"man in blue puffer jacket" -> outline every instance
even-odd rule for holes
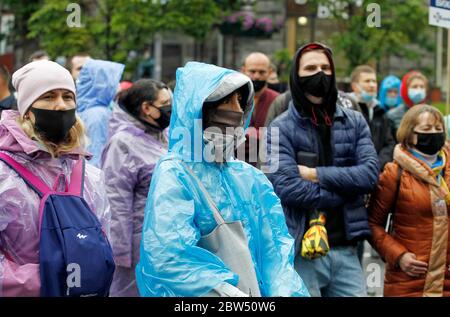
[[[296,241],[295,267],[309,289],[311,296],[367,296],[363,272],[356,253],[356,242],[370,236],[367,214],[364,204],[364,195],[369,193],[377,183],[379,171],[379,163],[368,126],[363,116],[354,110],[344,108],[338,101],[334,67],[331,50],[320,43],[311,43],[300,48],[295,56],[290,81],[292,96],[289,109],[271,123],[267,137],[267,146],[270,157],[270,172],[269,177],[283,205],[289,230]],[[303,236],[309,227],[310,214],[314,209],[326,213],[326,227],[330,249],[327,255],[312,261],[301,257],[301,244]]]

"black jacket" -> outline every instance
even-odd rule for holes
[[[369,119],[369,115],[368,110],[366,105],[362,103],[358,103],[361,111],[369,125],[372,137],[373,142],[379,158],[380,164],[380,168],[383,169],[386,163],[393,161],[393,151],[396,143],[392,133],[391,127],[388,119],[385,114],[385,111],[378,105],[374,107],[373,112],[373,117],[371,121]]]
[[[319,153],[319,138],[309,117],[302,116],[291,103],[287,111],[276,118],[271,124],[267,132],[267,148],[269,152],[271,171],[268,176],[283,205],[289,231],[296,241],[296,251],[301,250],[302,237],[309,226],[306,220],[308,214],[312,209],[334,211],[338,216],[342,216],[343,228],[345,240],[349,242],[366,238],[371,234],[368,222],[367,211],[364,206],[363,195],[367,194],[373,190],[378,180],[379,170],[379,161],[371,137],[368,125],[363,118],[362,114],[350,109],[342,107],[338,98],[334,120],[331,128],[333,165],[329,166],[320,166],[316,167],[319,182],[315,183],[305,180],[299,176],[297,156],[299,152],[308,153]],[[276,131],[277,140],[272,141],[272,133]],[[330,238],[337,231],[332,230],[328,232]],[[327,226],[331,224],[327,215]]]

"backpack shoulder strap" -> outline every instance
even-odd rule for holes
[[[81,197],[83,196],[84,181],[85,169],[85,159],[81,158],[77,162],[74,166],[72,172],[69,187],[68,192]]]
[[[26,183],[29,187],[33,189],[41,198],[51,191],[50,189],[40,178],[36,176],[25,167],[21,164],[16,161],[8,155],[4,153],[0,153],[0,160],[2,161],[18,174]]]

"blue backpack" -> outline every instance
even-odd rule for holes
[[[16,172],[40,197],[39,217],[40,239],[39,246],[40,296],[47,297],[108,296],[115,268],[112,249],[99,221],[83,198],[84,177],[85,163],[84,159],[79,160],[73,168],[70,185],[67,184],[64,174],[60,174],[56,179],[52,190],[41,180],[19,163],[4,153],[0,153],[0,159]],[[66,188],[65,192],[57,192],[56,189],[62,177],[65,182]]]

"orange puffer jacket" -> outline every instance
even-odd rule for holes
[[[448,212],[450,205],[442,203],[446,195],[443,189],[439,188],[436,178],[428,165],[414,156],[400,145],[396,146],[394,153],[394,162],[387,164],[382,174],[377,188],[371,199],[369,210],[370,214],[369,221],[373,235],[371,241],[372,245],[387,263],[385,277],[384,296],[450,296],[450,253]],[[411,252],[415,254],[418,260],[428,263],[428,273],[418,278],[410,277],[399,268],[398,263],[399,257],[406,252]],[[403,169],[401,177],[392,235],[385,233],[385,226],[388,214],[394,204],[399,166]],[[450,187],[450,155],[446,149],[445,183]]]

